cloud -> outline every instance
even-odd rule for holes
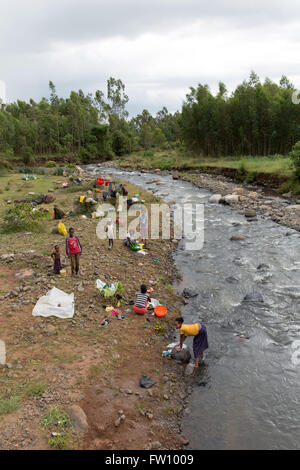
[[[52,80],[56,84],[58,93],[63,96],[68,95],[71,89],[82,89],[86,92],[105,88],[106,79],[110,76],[123,79],[130,99],[129,108],[132,113],[147,108],[153,112],[165,105],[173,111],[179,108],[190,86],[207,82],[215,90],[220,79],[231,89],[239,82],[248,77],[252,68],[262,77],[269,76],[275,80],[285,73],[300,86],[299,66],[300,22],[297,17],[299,1],[287,0],[263,1],[213,0],[209,2],[197,0],[105,0],[57,0],[47,1],[27,0],[23,2],[10,0],[1,14],[0,47],[0,78],[6,81],[8,100],[38,98],[48,93],[48,81]]]

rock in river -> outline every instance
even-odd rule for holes
[[[182,294],[185,298],[189,298],[196,297],[198,294],[199,293],[191,289],[187,288],[185,288],[182,293]]]
[[[264,301],[262,295],[258,292],[253,292],[248,294],[244,297],[243,302],[250,303],[248,302],[254,303],[264,303]]]

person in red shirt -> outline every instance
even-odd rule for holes
[[[70,227],[69,232],[69,237],[66,238],[66,254],[71,260],[71,264],[72,276],[74,276],[74,271],[76,275],[78,275],[79,269],[79,262],[80,256],[82,252],[82,247],[81,245],[78,237],[74,235],[74,229]]]

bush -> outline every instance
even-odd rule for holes
[[[50,160],[46,162],[45,165],[46,168],[55,168],[57,166],[55,161],[52,161]]]
[[[33,151],[31,147],[27,146],[23,148],[23,161],[25,165],[27,165],[33,161],[34,159]]]
[[[256,177],[256,173],[254,172],[249,172],[246,177],[245,180],[246,183],[252,183],[254,182]]]
[[[125,155],[123,154],[128,154],[130,150],[130,140],[128,136],[124,133],[121,131],[117,130],[113,132],[112,137],[112,148],[114,153],[118,156]]]
[[[64,172],[63,168],[57,168],[55,169],[53,174],[56,176],[63,176],[63,172]]]
[[[21,173],[28,174],[34,174],[45,175],[46,173],[46,171],[44,167],[22,167],[17,170]]]
[[[293,162],[295,169],[296,178],[300,180],[300,141],[298,141],[293,147],[292,151],[289,154]]]
[[[146,152],[145,150],[143,156],[146,157],[154,157],[155,153],[154,151],[147,150]]]
[[[3,222],[1,226],[1,233],[10,233],[27,231],[38,232],[44,232],[44,225],[42,221],[50,217],[50,213],[43,210],[32,211],[32,206],[28,203],[21,203],[11,208],[7,209],[6,213],[3,218]]]

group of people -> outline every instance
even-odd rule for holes
[[[180,330],[180,342],[175,346],[175,350],[179,352],[183,349],[184,342],[188,336],[194,337],[193,342],[193,352],[195,360],[193,365],[196,369],[199,365],[199,359],[203,359],[203,353],[208,347],[208,342],[206,326],[202,323],[198,322],[193,324],[184,324],[184,319],[181,317],[177,317],[174,323],[175,328]],[[65,243],[66,255],[70,258],[71,264],[71,272],[72,276],[78,276],[80,265],[80,257],[82,253],[82,246],[79,239],[75,234],[74,228],[70,228]],[[133,308],[135,312],[140,315],[147,313],[148,305],[151,300],[147,286],[143,284],[140,287],[140,292],[137,293],[135,302]],[[55,274],[59,274],[62,268],[59,245],[55,245],[54,250],[51,256],[54,262],[53,270]],[[145,210],[139,218],[142,241],[145,243],[148,235],[148,218]],[[106,231],[108,242],[108,249],[112,249],[115,236],[114,225],[111,218],[107,220]],[[131,227],[123,240],[123,244],[128,247],[136,245],[135,232]],[[120,188],[124,196],[129,195],[125,185],[120,184]],[[111,197],[115,197],[112,194],[117,192],[117,187],[113,188],[110,182],[109,190]]]
[[[193,342],[193,352],[195,361],[193,365],[196,369],[199,365],[199,359],[203,359],[204,355],[204,351],[208,348],[208,342],[206,326],[202,323],[198,322],[193,324],[184,324],[184,320],[183,317],[177,317],[174,323],[175,328],[180,330],[180,342],[176,345],[174,349],[179,353],[183,348],[184,342],[188,336],[194,337]],[[146,285],[141,285],[139,294],[137,292],[135,303],[133,307],[135,313],[141,315],[147,313],[148,304],[151,300]]]

